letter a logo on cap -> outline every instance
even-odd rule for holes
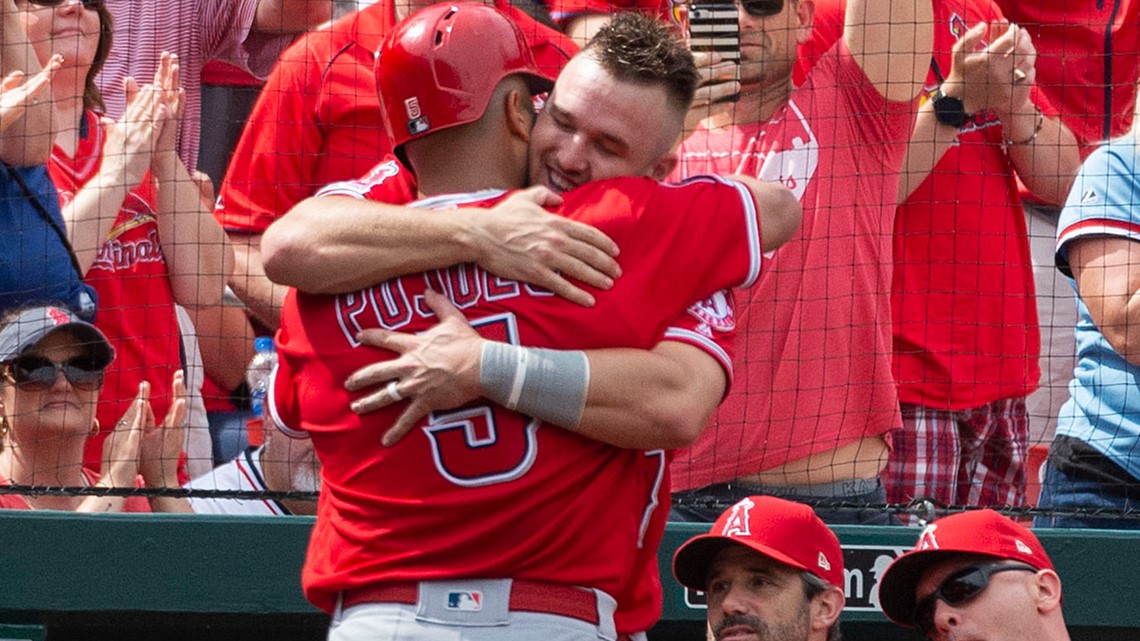
[[[1015,539],[1015,545],[1018,551],[1024,554],[1028,555],[1032,555],[1033,553],[1029,546],[1019,539]]]
[[[823,552],[819,552],[818,557],[818,566],[822,569],[826,571],[831,571],[831,566]]]
[[[938,549],[939,545],[934,533],[938,529],[938,524],[931,524],[925,528],[920,536],[919,540],[914,549],[916,550]]]
[[[732,507],[730,516],[726,521],[722,531],[722,536],[751,536],[749,519],[750,511],[755,505],[750,499],[745,498]]]

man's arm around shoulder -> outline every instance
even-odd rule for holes
[[[761,242],[763,251],[770,252],[787,242],[794,236],[800,225],[802,218],[802,207],[792,191],[781,184],[763,181],[756,178],[742,175],[733,175],[728,177],[742,184],[750,191],[757,208],[761,233]]]

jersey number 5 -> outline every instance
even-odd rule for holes
[[[517,479],[529,470],[537,456],[536,432],[540,426],[540,421],[482,400],[450,411],[432,413],[425,431],[431,445],[434,464],[442,476],[452,483],[464,487],[478,487]],[[476,330],[484,338],[518,345],[518,324],[513,314],[505,313],[470,322]]]

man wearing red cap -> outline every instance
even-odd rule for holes
[[[879,594],[882,610],[892,621],[908,627],[916,627],[931,641],[948,641],[958,639],[1020,639],[1036,641],[1068,641],[1069,637],[1062,615],[1061,581],[1039,541],[1031,531],[992,510],[980,510],[947,516],[932,523],[924,529],[914,549],[893,562],[880,581]]]
[[[707,615],[711,637],[718,641],[756,639],[768,641],[837,641],[840,637],[838,619],[845,603],[843,556],[838,539],[809,506],[769,496],[752,496],[743,499],[721,515],[708,533],[689,540],[677,550],[673,563],[674,577],[685,587],[706,592],[708,601]]]

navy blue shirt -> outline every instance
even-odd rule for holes
[[[16,167],[0,164],[0,315],[12,309],[38,303],[64,303],[87,321],[93,319],[97,300],[95,291],[80,280],[61,232],[65,229],[58,201],[58,194],[45,166]]]

